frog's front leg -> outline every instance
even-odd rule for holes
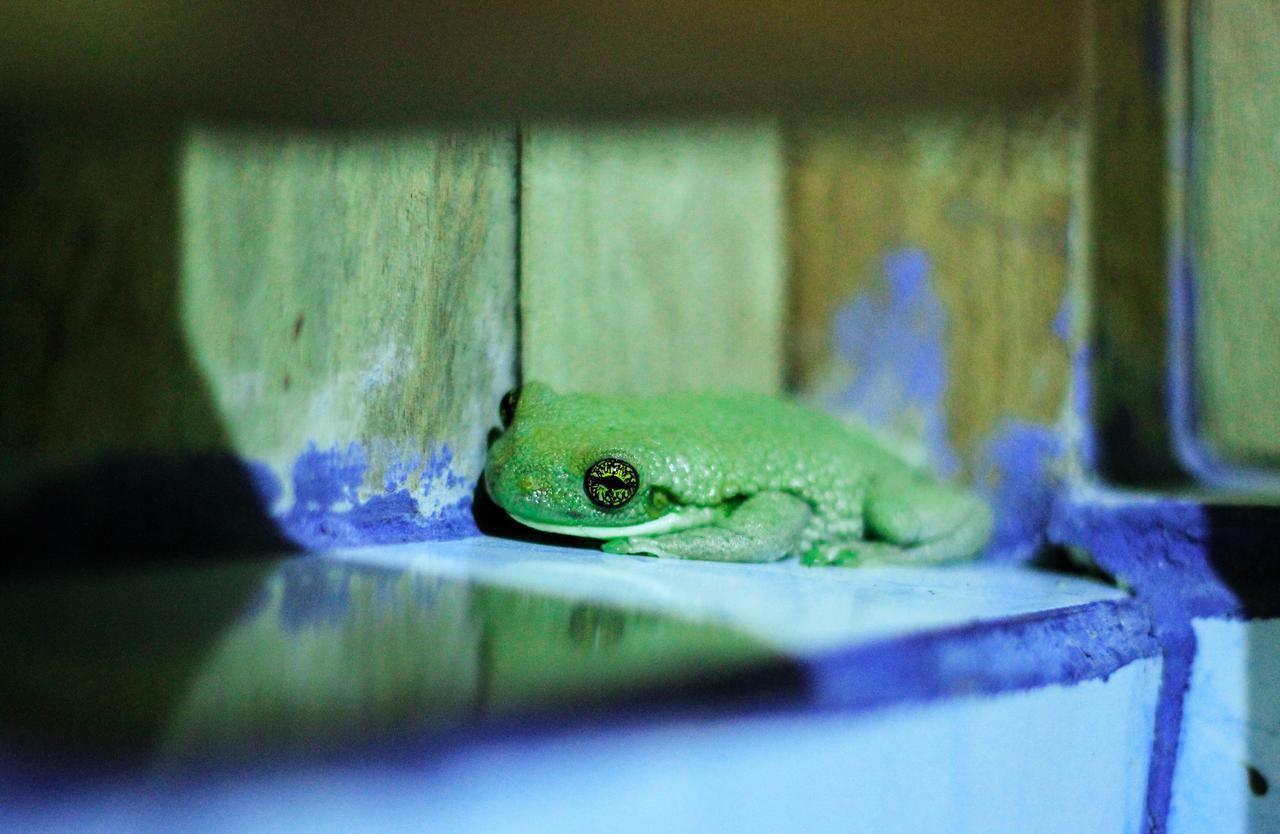
[[[613,553],[644,554],[672,558],[735,562],[757,562],[774,561],[794,552],[810,519],[812,511],[808,503],[792,495],[778,492],[759,493],[747,499],[730,514],[707,525],[656,536],[611,539],[602,546],[605,551]]]
[[[864,519],[867,531],[875,540],[819,544],[804,556],[804,563],[811,565],[930,565],[961,561],[974,555],[984,546],[990,536],[993,520],[990,509],[982,500],[963,490],[941,484],[893,479],[876,484],[869,491],[864,507]]]

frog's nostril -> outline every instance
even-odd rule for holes
[[[502,397],[499,407],[499,413],[502,425],[504,429],[511,427],[518,405],[520,394],[520,388],[518,387],[509,391]]]
[[[522,491],[526,493],[533,493],[545,489],[546,483],[541,479],[534,475],[524,475],[519,480],[519,486]]]

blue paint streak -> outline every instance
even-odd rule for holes
[[[1077,450],[1081,463],[1086,469],[1094,470],[1097,459],[1097,440],[1092,417],[1093,401],[1092,378],[1091,372],[1093,353],[1091,346],[1082,344],[1074,353],[1072,359],[1072,393],[1071,408],[1080,430],[1077,440]]]
[[[1189,502],[1162,500],[1110,507],[1064,501],[1055,508],[1048,535],[1056,542],[1086,549],[1101,568],[1128,581],[1134,588],[1135,596],[1151,610],[1154,634],[1164,649],[1164,665],[1155,722],[1155,736],[1148,777],[1147,830],[1156,834],[1166,830],[1184,704],[1195,652],[1195,637],[1189,621],[1195,613],[1234,611],[1238,601],[1212,575],[1207,562],[1209,528],[1203,506]]]
[[[1215,505],[1180,499],[1088,500],[1062,499],[1054,508],[1049,527],[1051,542],[1085,549],[1100,568],[1132,585],[1136,598],[1150,609],[1155,636],[1164,648],[1164,671],[1156,719],[1156,737],[1148,783],[1148,831],[1163,832],[1166,828],[1185,697],[1196,648],[1191,622],[1194,617],[1263,617],[1280,615],[1280,568],[1271,557],[1280,531],[1280,511],[1276,507]]]
[[[1051,326],[1054,333],[1060,340],[1069,346],[1071,344],[1072,330],[1074,322],[1074,305],[1068,295],[1063,300],[1052,321]]]
[[[846,709],[868,709],[907,702],[925,702],[954,696],[991,695],[1106,678],[1134,660],[1159,655],[1160,647],[1153,636],[1146,608],[1130,599],[1093,603],[889,640],[827,655],[806,663],[815,706]]]
[[[243,462],[251,484],[263,508],[268,510],[275,505],[282,495],[282,487],[279,480],[271,469],[266,463],[251,460]]]
[[[1073,331],[1075,324],[1075,305],[1068,294],[1063,299],[1058,311],[1053,318],[1051,326],[1054,334],[1070,351],[1072,371],[1072,383],[1070,408],[1080,432],[1077,441],[1077,452],[1084,467],[1092,468],[1096,461],[1096,442],[1093,429],[1091,376],[1092,348],[1086,340],[1076,344]]]
[[[1100,567],[1132,584],[1139,596],[1147,595],[1153,605],[1177,611],[1185,617],[1248,617],[1280,615],[1280,601],[1272,591],[1280,584],[1280,566],[1270,559],[1280,527],[1280,509],[1272,506],[1207,505],[1194,500],[1170,498],[1075,500],[1063,498],[1055,505],[1049,528],[1050,540],[1085,548]]]
[[[872,426],[888,429],[898,428],[903,412],[915,411],[924,417],[923,439],[936,467],[945,474],[954,474],[960,466],[947,441],[944,404],[947,381],[945,344],[947,325],[945,309],[930,284],[931,263],[923,250],[910,248],[889,252],[883,260],[883,276],[874,291],[860,295],[836,313],[833,324],[836,353],[856,369],[856,375],[849,387],[834,397],[831,405],[840,410],[853,412]]]
[[[1016,562],[1030,559],[1046,542],[1046,532],[1053,507],[1057,483],[1055,468],[1065,449],[1058,432],[1052,427],[1017,421],[1005,421],[984,445],[977,470],[976,485],[987,499],[995,514],[995,526],[986,554],[987,559],[997,562]]]
[[[368,468],[368,457],[362,445],[354,444],[323,450],[311,445],[295,459],[291,473],[294,498],[292,506],[275,517],[285,535],[306,549],[462,538],[479,534],[470,511],[470,497],[464,497],[429,518],[421,515],[406,482],[413,473],[420,473],[421,482],[454,489],[466,485],[467,479],[451,471],[452,453],[446,445],[435,450],[424,465],[420,456],[408,456],[391,463],[384,479],[384,492],[361,499],[360,494]],[[267,467],[257,464],[253,467],[255,488],[269,507],[282,493],[281,485]]]

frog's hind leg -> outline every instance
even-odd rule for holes
[[[747,499],[730,514],[707,525],[661,535],[612,539],[603,544],[604,551],[614,553],[645,554],[670,558],[735,562],[756,562],[773,561],[793,553],[813,512],[808,503],[790,494],[771,492],[758,494]]]
[[[804,563],[812,565],[931,565],[962,561],[974,555],[986,544],[991,532],[993,521],[990,509],[982,500],[960,489],[932,483],[895,481],[879,485],[870,492],[864,507],[866,528],[872,540],[820,544],[804,556]]]

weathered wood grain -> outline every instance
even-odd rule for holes
[[[535,126],[525,131],[522,151],[521,246],[522,359],[524,379],[539,379],[566,389],[638,393],[675,389],[733,386],[774,391],[780,384],[784,277],[781,148],[778,127],[770,121],[573,126]]]
[[[62,530],[59,541],[87,527],[64,521],[82,511],[111,536],[117,516],[132,518],[131,549],[170,530],[197,548],[213,529],[236,530],[232,515],[255,502],[301,544],[391,540],[456,534],[471,529],[467,503],[483,461],[486,430],[497,421],[496,402],[514,376],[515,173],[514,130],[308,133],[207,130],[79,136],[57,129],[13,126],[4,135],[13,159],[0,220],[5,225],[2,386],[3,485],[10,499]],[[75,493],[32,490],[30,483],[80,483]],[[209,530],[188,519],[159,517],[201,513]]]
[[[1280,464],[1280,272],[1280,218],[1275,207],[1280,191],[1280,68],[1280,5],[1253,0],[1233,3],[1194,3],[1191,34],[1194,73],[1191,106],[1194,154],[1188,192],[1195,301],[1195,353],[1197,429],[1204,444],[1227,464]]]
[[[465,116],[491,119],[540,114],[652,113],[656,111],[738,112],[744,108],[842,107],[868,100],[1025,99],[1068,88],[1075,80],[1080,0],[846,0],[842,2],[751,0],[620,0],[611,3],[577,0],[532,4],[499,0],[414,4],[381,0],[327,3],[299,15],[271,0],[249,0],[229,5],[185,2],[160,4],[107,0],[56,3],[10,0],[0,32],[0,105],[46,111],[107,113],[125,117],[189,115],[328,123],[344,118],[402,125],[405,120]]]
[[[1002,421],[1012,419],[1052,426],[1063,412],[1070,361],[1068,338],[1053,322],[1063,312],[1072,161],[1077,125],[1065,104],[1029,110],[889,111],[838,120],[797,122],[789,132],[790,182],[789,195],[792,272],[789,373],[796,389],[833,407],[851,410],[891,431],[920,438],[937,465],[972,473],[984,444]]]
[[[512,382],[514,293],[514,132],[444,133],[409,131],[377,136],[314,136],[205,130],[193,134],[182,165],[184,329],[237,449],[285,474],[309,444],[324,450],[362,443],[369,463],[360,488],[378,492],[386,477],[408,477],[407,488],[417,491],[417,476],[445,477],[427,464],[433,455],[450,454],[456,471],[472,479],[482,466],[485,431],[496,422],[496,402]],[[462,484],[436,489],[456,496]]]

